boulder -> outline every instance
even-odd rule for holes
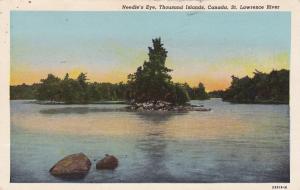
[[[103,169],[107,169],[111,170],[115,169],[118,165],[118,160],[115,156],[106,154],[104,158],[97,162],[96,167],[96,169],[100,169],[99,170]]]
[[[77,154],[68,155],[61,160],[56,163],[49,171],[52,175],[57,177],[74,179],[79,178],[83,178],[88,172],[91,166],[91,162],[87,156],[85,154],[81,153],[77,153]]]

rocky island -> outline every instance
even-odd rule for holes
[[[137,102],[131,103],[131,105],[127,107],[127,110],[134,111],[175,111],[179,112],[196,111],[211,111],[211,109],[209,108],[204,108],[203,105],[192,105],[187,103],[183,105],[173,105],[172,103],[163,101],[146,101],[148,102],[140,103],[135,103]]]
[[[162,43],[160,38],[152,39],[152,47],[148,47],[148,60],[144,61],[143,65],[138,67],[134,73],[128,75],[128,79],[127,83],[121,82],[117,84],[106,83],[88,82],[87,73],[80,73],[76,79],[70,78],[68,73],[62,79],[52,74],[48,74],[47,78],[41,80],[41,82],[30,85],[23,84],[17,86],[11,87],[11,99],[33,99],[35,103],[40,104],[103,104],[109,102],[115,104],[117,100],[118,103],[130,104],[127,110],[134,111],[210,111],[200,106],[193,106],[187,102],[191,100],[204,100],[209,98],[208,94],[205,90],[204,84],[200,82],[197,87],[191,87],[186,83],[173,82],[170,73],[172,70],[166,67],[167,52]]]

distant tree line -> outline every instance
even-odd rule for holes
[[[167,52],[163,46],[160,38],[152,39],[153,47],[148,47],[149,53],[148,52],[149,60],[144,62],[143,66],[138,67],[135,73],[128,75],[128,79],[127,83],[117,83],[119,84],[106,83],[88,82],[86,73],[82,73],[75,79],[70,78],[67,73],[63,79],[61,79],[49,73],[46,79],[41,79],[41,83],[30,85],[24,85],[11,86],[10,95],[11,99],[32,99],[52,101],[63,102],[68,104],[79,103],[88,103],[103,100],[125,100],[138,102],[155,101],[167,101],[176,104],[184,104],[191,99],[208,99],[209,97],[203,84],[199,83],[198,87],[192,88],[186,83],[182,84],[172,82],[172,78],[168,73],[172,71],[164,65],[167,57]]]
[[[37,83],[30,85],[25,84],[19,85],[10,86],[10,99],[14,100],[21,99],[32,99],[50,101],[63,102],[68,104],[81,103],[88,103],[100,101],[116,101],[120,100],[125,101],[130,101],[132,97],[129,95],[134,92],[132,90],[127,83],[120,82],[115,84],[109,83],[88,82],[87,76],[85,73],[81,73],[76,79],[69,78],[68,74],[62,79],[52,74],[48,74],[47,78],[41,79],[41,83]],[[177,88],[183,89],[184,93],[188,93],[187,95],[188,99],[207,99],[208,97],[204,87],[199,89],[195,87],[191,88],[187,83],[183,84],[176,83]]]
[[[52,74],[48,74],[47,78],[41,79],[41,83],[37,83],[30,85],[24,84],[20,85],[16,85],[10,86],[10,99],[14,100],[21,99],[33,99],[51,101],[64,102],[69,104],[76,103],[86,103],[100,101],[130,100],[130,95],[132,89],[130,89],[128,84],[122,82],[114,84],[110,83],[99,83],[95,82],[91,83],[86,81],[87,74],[82,73],[75,79],[71,79],[67,73],[63,79],[62,79]],[[188,93],[188,99],[207,99],[208,97],[205,88],[191,88],[187,83],[183,84],[176,83],[177,88],[183,88],[184,93]]]
[[[222,98],[224,95],[225,91],[223,90],[216,90],[209,92],[208,95],[210,98]]]
[[[91,83],[87,82],[87,76],[85,73],[81,73],[76,79],[71,79],[67,73],[63,79],[61,79],[51,74],[49,74],[47,78],[41,80],[40,86],[37,90],[36,99],[41,100],[46,100],[64,102],[68,104],[77,103],[87,103],[102,100],[116,100],[125,99],[126,95],[126,85],[122,83],[117,84],[105,83],[95,83],[97,82]]]
[[[86,103],[104,100],[110,100],[108,101],[119,100],[126,100],[127,85],[121,82],[116,84],[108,83],[96,83],[98,82],[91,83],[87,82],[87,78],[86,74],[82,73],[75,79],[71,79],[67,73],[63,79],[57,77],[52,74],[48,74],[47,78],[41,79],[41,83],[36,83],[32,85],[26,85],[26,84],[11,86],[10,89],[10,99],[32,99],[49,101],[64,102],[68,104],[77,103]]]
[[[274,70],[269,73],[264,73],[256,70],[253,77],[251,78],[247,76],[240,78],[232,76],[231,86],[222,93],[222,97],[224,101],[227,101],[241,103],[280,103],[289,104],[289,70],[283,69],[278,71]]]
[[[191,100],[202,100],[209,99],[210,97],[208,92],[207,94],[204,84],[200,82],[197,87],[191,87],[186,83],[183,84],[184,88],[186,89],[189,96]]]
[[[41,79],[40,83],[29,85],[24,84],[10,87],[10,99],[32,99],[63,102],[69,104],[79,103],[82,104],[105,100],[124,100],[137,102],[156,101],[166,101],[175,104],[184,104],[190,100],[203,100],[212,97],[220,97],[225,101],[241,103],[289,103],[289,71],[284,69],[267,73],[255,71],[252,78],[247,76],[240,78],[232,76],[232,81],[230,87],[224,91],[220,90],[214,91],[207,93],[202,82],[196,87],[191,87],[186,83],[174,83],[170,74],[172,70],[166,67],[165,64],[168,53],[161,42],[160,37],[152,40],[153,46],[148,48],[148,60],[144,61],[143,65],[138,67],[134,73],[128,75],[128,80],[126,84],[122,82],[117,84],[107,83],[88,82],[87,73],[80,73],[76,79],[71,79],[67,73],[62,79],[49,73],[46,79]]]
[[[28,85],[24,83],[20,85],[18,85],[10,86],[10,99],[14,100],[23,99],[36,99],[36,94],[38,87],[39,89],[40,84],[36,84]]]

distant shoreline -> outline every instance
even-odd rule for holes
[[[30,101],[30,103],[42,105],[80,105],[97,104],[129,104],[125,101],[118,100],[116,101],[110,101],[112,100],[104,101],[91,102],[83,103],[69,103],[53,101],[43,101],[31,99],[27,101]],[[27,100],[25,99],[10,99],[13,100]]]
[[[221,101],[228,102],[234,104],[258,104],[273,105],[280,105],[284,104],[285,105],[289,105],[289,102],[272,101],[252,101],[254,102],[248,101],[235,101],[223,100]]]
[[[43,101],[32,99],[10,99],[11,101],[16,100],[23,100],[30,101],[30,103],[32,103],[42,105],[80,105],[97,104],[102,105],[109,104],[113,104],[120,105],[118,104],[126,105],[130,105],[130,103],[128,101],[124,100],[115,100],[117,101],[110,100],[106,100],[93,102],[81,103],[70,103],[51,101]],[[212,99],[222,99],[223,102],[226,102],[234,104],[255,104],[274,105],[289,105],[289,102],[271,101],[253,101],[255,102],[247,101],[236,101],[224,100],[221,98],[209,98]],[[206,101],[204,100],[199,100],[202,101]],[[193,99],[196,100],[198,99]]]

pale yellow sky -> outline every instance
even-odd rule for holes
[[[246,75],[252,76],[255,69],[264,72],[269,72],[274,69],[276,70],[289,68],[289,57],[287,53],[280,53],[273,56],[269,56],[261,58],[241,57],[226,59],[213,63],[209,62],[193,63],[175,63],[167,62],[167,66],[173,69],[171,73],[174,82],[186,82],[191,86],[197,86],[199,82],[203,83],[208,91],[223,89],[227,88],[230,84],[231,80],[231,75],[242,77]],[[80,72],[86,72],[90,81],[118,83],[122,81],[126,83],[128,74],[134,72],[137,64],[133,64],[132,66],[127,68],[123,67],[119,67],[114,68],[109,71],[96,71],[83,66],[76,66],[69,68],[63,68],[59,69],[55,68],[45,70],[33,68],[30,64],[18,64],[17,68],[12,64],[11,71],[11,85],[16,85],[24,83],[28,84],[37,83],[49,73],[62,77],[68,72],[72,78],[76,78]]]
[[[206,12],[190,15],[185,12],[117,12],[54,12],[16,11],[11,14],[11,85],[26,83],[30,84],[38,82],[49,73],[62,77],[68,72],[73,78],[81,72],[87,73],[91,82],[118,82],[127,80],[127,75],[134,72],[138,66],[142,65],[144,60],[148,60],[148,47],[152,45],[152,39],[160,37],[168,54],[166,66],[174,70],[171,74],[174,82],[186,82],[195,87],[200,82],[204,83],[207,90],[214,90],[227,88],[231,80],[231,75],[241,76],[250,75],[256,69],[266,72],[276,69],[289,68],[290,36],[290,20],[291,16],[289,12],[251,12],[247,13],[233,12]]]

